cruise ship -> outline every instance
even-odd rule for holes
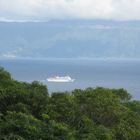
[[[55,77],[51,77],[46,80],[49,82],[74,82],[76,80],[74,79],[73,79],[69,76],[63,76],[65,77],[60,76],[62,77],[58,76],[53,76]]]

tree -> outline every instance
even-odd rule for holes
[[[91,119],[98,124],[100,124],[104,125],[108,127],[113,125],[118,122],[119,114],[120,112],[121,114],[121,106],[117,96],[109,89],[99,87],[95,89],[90,88],[83,90],[74,90],[73,93],[74,97],[75,95],[76,101],[79,105],[79,107],[82,113],[87,116]]]
[[[10,73],[0,67],[0,140],[32,140],[30,139],[38,140],[140,140],[140,101],[135,101],[131,99],[131,95],[124,89],[111,89],[100,87],[94,88],[80,89],[76,89],[71,92],[56,92],[50,95],[49,96],[47,86],[39,82],[35,81],[31,83],[21,82],[16,81],[12,79]]]
[[[23,113],[9,112],[8,111],[6,116],[3,116],[3,120],[1,120],[0,125],[0,132],[3,137],[6,136],[11,137],[11,133],[12,135],[12,137],[18,136],[27,140],[33,139],[35,140],[39,140],[42,136],[42,132],[43,128],[42,130],[43,123],[39,120],[38,120],[32,116],[31,115],[27,115]]]

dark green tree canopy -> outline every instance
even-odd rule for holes
[[[4,69],[0,67],[0,140],[140,140],[140,101],[134,101],[131,96],[126,90],[122,89],[111,89],[100,87],[94,88],[80,89],[76,89],[70,92],[59,92],[53,93],[49,96],[47,86],[37,81],[31,82],[33,83],[19,82],[12,79],[10,73]]]

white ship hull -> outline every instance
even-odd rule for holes
[[[74,82],[75,79],[67,80],[63,80],[59,79],[61,80],[55,79],[57,80],[53,79],[47,79],[48,82]]]
[[[67,76],[62,77],[56,76],[54,77],[48,78],[47,81],[50,82],[74,82],[75,80],[76,79],[71,79],[71,77]]]

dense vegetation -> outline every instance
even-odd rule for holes
[[[131,100],[131,96],[123,89],[109,89],[100,87],[94,88],[88,88],[84,90],[76,89],[71,92],[60,92],[49,95],[48,91],[46,86],[40,83],[35,81],[31,83],[19,82],[12,79],[10,74],[2,68],[0,68],[0,140],[140,140],[140,102],[138,101]]]

